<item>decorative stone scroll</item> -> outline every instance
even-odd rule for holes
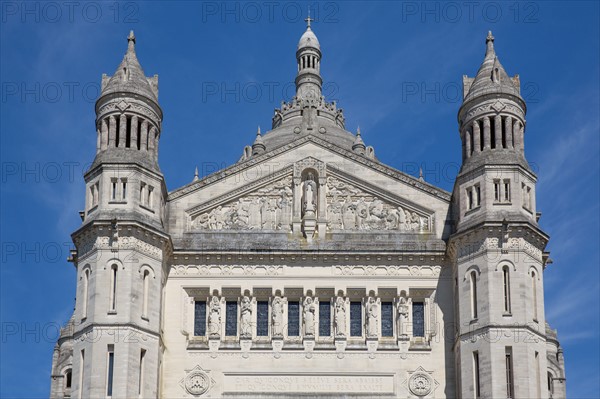
[[[383,201],[376,196],[365,192],[356,187],[337,178],[329,176],[327,180],[327,230],[393,230],[409,232],[431,232],[431,217],[423,216],[412,210]]]
[[[288,176],[233,201],[218,206],[195,217],[192,221],[193,229],[220,230],[289,230],[291,225],[292,205],[292,177]]]

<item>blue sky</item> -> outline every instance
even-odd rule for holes
[[[380,161],[415,175],[422,166],[427,181],[450,191],[461,159],[456,115],[459,107],[462,74],[474,75],[483,59],[487,30],[493,30],[498,57],[510,75],[519,74],[527,106],[526,157],[538,174],[537,207],[543,214],[540,225],[552,237],[548,247],[554,262],[545,272],[546,318],[559,333],[566,357],[569,398],[599,398],[599,263],[599,108],[599,2],[320,2],[121,2],[58,3],[4,1],[0,3],[1,85],[1,264],[0,273],[2,338],[0,356],[0,397],[48,397],[51,359],[58,326],[67,321],[74,305],[75,270],[66,260],[71,234],[81,223],[78,214],[84,203],[83,173],[95,154],[94,105],[102,72],[112,74],[124,55],[128,30],[135,29],[138,56],[148,76],[159,74],[159,100],[165,114],[159,158],[170,191],[191,181],[196,165],[203,175],[236,161],[253,140],[257,125],[268,131],[274,108],[293,94],[296,46],[309,3],[323,52],[322,69],[326,95],[344,109],[348,129],[354,131],[359,124],[366,144],[374,146]]]

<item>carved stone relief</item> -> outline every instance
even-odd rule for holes
[[[328,219],[327,226],[329,230],[395,230],[409,232],[427,232],[431,230],[431,222],[429,217],[422,216],[411,210],[385,202],[373,195],[365,192],[350,184],[330,176],[327,180],[327,211]]]

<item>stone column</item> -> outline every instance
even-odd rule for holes
[[[130,147],[133,148],[137,149],[138,147],[138,118],[137,116],[133,116],[131,120],[131,130]]]
[[[108,125],[107,120],[105,117],[101,122],[101,150],[106,150],[108,146],[108,134],[109,136],[108,129]]]
[[[502,144],[503,140],[502,139],[502,119],[501,115],[496,115],[494,120],[495,126],[495,149],[499,149],[503,147]]]
[[[153,125],[149,130],[148,137],[148,151],[152,154],[150,155],[155,155],[155,143],[156,129]]]
[[[490,118],[488,117],[484,117],[483,120],[483,126],[484,124],[483,133],[483,138],[484,142],[483,143],[483,149],[486,150],[491,148],[491,135]]]
[[[515,119],[513,126],[514,144],[515,150],[520,151],[518,152],[523,153],[523,133],[521,127],[520,121],[519,121]]]
[[[514,144],[513,145],[512,124],[512,117],[508,116],[505,119],[504,125],[506,137],[506,148],[512,149]]]
[[[464,154],[463,159],[466,159],[470,158],[471,154],[471,137],[472,131],[469,127],[464,130],[464,142],[463,146]]]
[[[326,207],[326,176],[319,176],[318,181],[319,185],[318,190],[318,209],[317,213],[318,219],[318,228],[319,238],[324,239],[326,232]]]
[[[109,120],[109,130],[108,147],[114,148],[116,145],[116,121],[115,116],[110,115]]]
[[[301,187],[301,177],[293,177],[294,190],[293,188],[293,214],[292,216],[293,232],[299,234],[301,233],[301,200],[302,196]]]
[[[478,153],[481,151],[480,134],[480,128],[479,124],[477,120],[475,120],[472,125],[473,131],[472,130],[473,138],[474,153]]]
[[[97,153],[100,151],[101,147],[101,123],[97,123]]]
[[[143,151],[147,151],[148,128],[148,124],[147,120],[143,120],[141,124],[140,135],[140,149]]]
[[[126,143],[127,125],[127,118],[125,114],[121,114],[120,116],[119,129],[119,138],[118,147],[123,148],[121,147],[125,147]]]

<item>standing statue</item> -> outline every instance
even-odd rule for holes
[[[279,337],[283,336],[283,300],[279,297],[274,297],[272,304],[272,329],[274,337]]]
[[[221,326],[221,305],[218,296],[213,296],[210,303],[209,312],[210,310],[209,319],[209,323],[208,330],[210,336],[216,336],[216,337],[220,336]]]
[[[409,308],[405,297],[400,297],[398,307],[398,329],[399,337],[404,338],[408,337],[407,331],[408,326],[408,322]]]
[[[305,336],[315,336],[315,312],[316,310],[313,298],[307,297],[304,304],[304,316]]]
[[[316,208],[317,198],[317,185],[314,179],[314,174],[311,172],[309,172],[306,179],[303,184],[303,193],[302,204],[303,214],[310,211],[315,212]]]
[[[367,313],[367,337],[372,338],[378,336],[378,307],[374,297],[369,297],[367,304],[366,315]]]
[[[335,317],[336,337],[346,337],[346,308],[344,299],[341,297],[337,297],[335,305]]]
[[[240,327],[241,334],[240,334],[242,338],[250,338],[252,335],[252,310],[251,301],[248,296],[244,296],[241,303],[241,318]]]

